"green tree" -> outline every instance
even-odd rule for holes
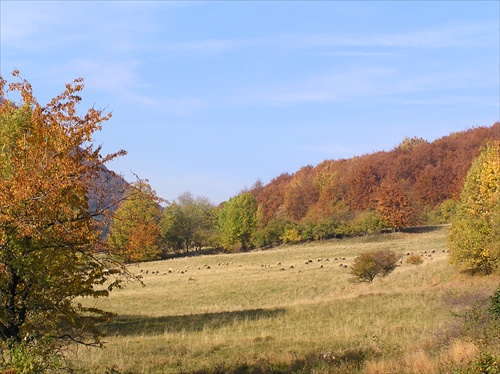
[[[99,197],[108,195],[99,181],[105,164],[123,152],[102,157],[99,153],[100,148],[93,148],[92,136],[110,116],[91,108],[82,117],[77,114],[77,105],[81,100],[79,93],[83,88],[83,79],[78,79],[67,85],[65,91],[43,106],[35,99],[31,85],[14,71],[15,82],[9,84],[0,76],[0,97],[8,98],[10,93],[21,98],[17,104],[6,99],[0,106],[0,371],[15,367],[23,372],[42,371],[48,367],[61,348],[74,342],[97,346],[101,346],[98,324],[112,315],[100,309],[83,305],[76,301],[83,297],[103,297],[131,276],[123,265],[106,256],[103,251],[106,247],[100,237],[112,202],[96,201],[90,210],[89,196]]]
[[[190,192],[185,192],[178,197],[176,201],[169,205],[165,208],[161,223],[162,235],[168,246],[176,250],[183,250],[187,253],[191,247],[197,250],[204,246],[209,246],[217,229],[217,213],[216,208],[207,197],[194,197]]]
[[[119,207],[115,213],[111,227],[108,236],[108,243],[113,253],[123,257],[126,262],[145,261],[157,259],[161,253],[162,249],[161,244],[161,232],[159,224],[162,213],[156,194],[149,184],[144,181],[137,181],[126,193],[127,197]]]
[[[240,195],[232,198],[227,202],[225,204],[219,216],[219,226],[224,244],[227,248],[235,244],[240,244],[242,249],[246,249],[252,244],[252,235],[254,234],[256,227],[256,216],[257,206],[256,201],[253,195],[249,193],[244,193]]]
[[[497,244],[500,240],[498,224],[500,216],[500,141],[488,143],[479,156],[472,164],[466,177],[455,217],[452,222],[452,227],[449,238],[450,258],[452,263],[457,265],[466,271],[490,273],[497,265],[500,258]]]

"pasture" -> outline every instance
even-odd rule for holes
[[[449,368],[464,365],[477,353],[477,347],[460,336],[461,312],[476,300],[485,299],[497,288],[500,278],[496,276],[471,277],[461,274],[449,264],[446,244],[447,226],[440,226],[412,233],[402,233],[309,243],[247,253],[198,256],[146,263],[131,267],[132,272],[142,275],[145,286],[130,283],[125,289],[114,291],[109,298],[97,301],[99,306],[119,315],[106,326],[105,350],[80,348],[72,365],[76,373],[345,373],[446,372]],[[402,255],[403,261],[394,272],[369,284],[352,283],[348,267],[356,255],[374,249],[390,249]],[[404,263],[404,257],[410,252],[423,255],[424,261],[420,266]]]

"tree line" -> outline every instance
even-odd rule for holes
[[[129,261],[156,259],[176,254],[198,251],[202,248],[222,248],[226,250],[238,250],[315,240],[377,233],[387,230],[395,231],[416,225],[449,223],[457,208],[465,178],[473,161],[488,142],[500,140],[500,122],[488,127],[479,127],[451,134],[432,142],[419,138],[406,138],[390,151],[374,153],[348,159],[327,160],[316,166],[305,166],[293,174],[283,173],[265,185],[259,180],[217,207],[207,197],[195,197],[187,192],[163,206],[156,202],[156,194],[145,181],[140,181],[130,187],[142,197],[133,200],[127,199],[118,210],[111,226],[109,238],[111,248]]]

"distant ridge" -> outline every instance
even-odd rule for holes
[[[284,173],[276,177],[264,186],[259,180],[249,189],[242,191],[253,194],[259,207],[259,213],[265,224],[274,219],[283,219],[298,222],[310,221],[314,223],[335,217],[340,220],[350,220],[359,212],[368,210],[375,211],[385,187],[390,186],[408,199],[415,213],[415,222],[423,222],[428,213],[439,208],[441,204],[450,199],[458,200],[464,179],[473,159],[478,156],[481,148],[489,140],[500,140],[500,122],[496,123],[489,127],[478,127],[459,132],[455,132],[431,142],[418,138],[406,138],[390,151],[381,151],[348,159],[326,160],[315,166],[307,165],[292,174]]]

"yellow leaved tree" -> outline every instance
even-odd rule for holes
[[[480,272],[489,273],[498,268],[498,262],[500,258],[500,230],[499,226],[500,218],[500,142],[496,141],[488,144],[473,162],[466,177],[455,217],[452,222],[452,227],[449,238],[450,256],[451,262],[470,272]]]

